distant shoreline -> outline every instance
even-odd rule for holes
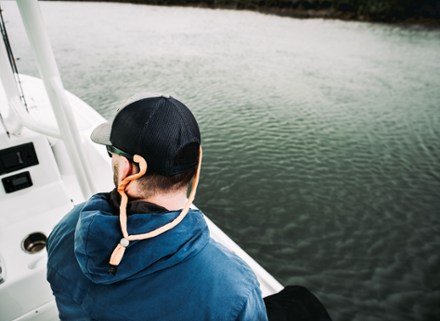
[[[197,1],[175,0],[116,0],[114,1],[98,0],[98,2],[110,2],[169,6],[192,7],[216,9],[249,10],[262,13],[288,17],[305,19],[312,18],[333,19],[351,21],[358,21],[384,23],[404,25],[417,25],[436,28],[440,27],[440,0],[409,0],[406,4],[399,7],[394,5],[391,0],[386,0],[364,1],[364,4],[359,4],[354,0],[294,0],[288,1],[284,0],[219,0]],[[66,1],[97,1],[95,0],[63,0]]]
[[[330,19],[346,21],[372,22],[379,23],[397,24],[404,25],[418,25],[425,26],[440,27],[440,19],[437,19],[417,16],[399,19],[395,18],[389,20],[383,19],[377,19],[370,16],[361,14],[361,15],[351,12],[338,11],[331,9],[318,9],[320,10],[307,9],[272,8],[266,7],[262,7],[253,9],[249,8],[237,8],[225,6],[223,7],[195,6],[194,5],[190,7],[202,7],[216,9],[223,9],[246,10],[258,12],[265,14],[271,14],[279,16],[303,19]]]

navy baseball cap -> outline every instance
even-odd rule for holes
[[[93,130],[90,138],[96,143],[114,147],[128,154],[133,155],[137,154],[143,157],[147,162],[149,170],[164,176],[172,176],[196,168],[198,163],[198,156],[201,139],[198,123],[189,108],[175,98],[162,96],[152,97],[148,95],[142,95],[133,99],[121,109],[117,113],[113,120],[102,124]]]

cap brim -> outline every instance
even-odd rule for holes
[[[90,137],[93,142],[104,145],[112,145],[111,141],[110,140],[110,135],[112,126],[112,122],[107,122],[100,125],[93,130]]]

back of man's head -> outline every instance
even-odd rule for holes
[[[150,189],[165,190],[186,187],[194,175],[198,164],[199,149],[201,142],[200,132],[196,119],[189,109],[183,103],[172,97],[144,95],[137,95],[135,99],[130,99],[118,112],[112,121],[100,125],[92,133],[91,138],[94,142],[102,144],[128,158],[136,154],[141,156],[146,160],[148,168],[146,176],[139,181],[141,187]]]

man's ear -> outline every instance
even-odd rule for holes
[[[126,158],[122,156],[120,156],[119,159],[119,177],[120,181],[122,181],[127,177],[133,174],[133,164]]]

